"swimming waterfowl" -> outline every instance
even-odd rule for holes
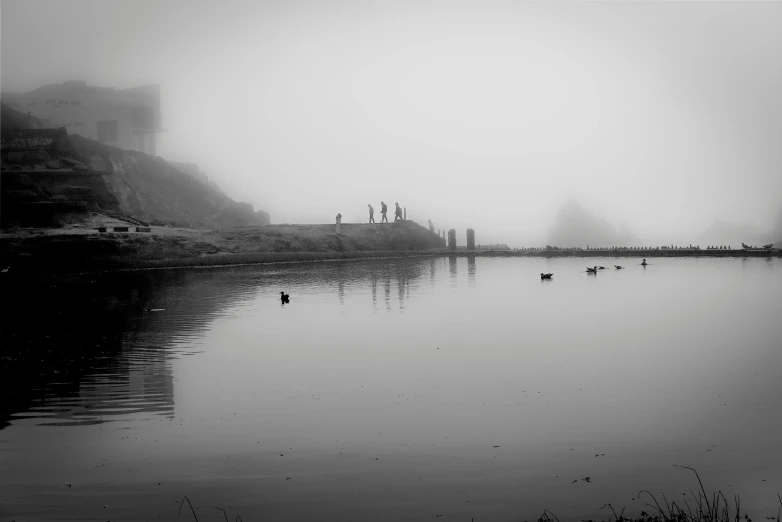
[[[618,271],[618,269],[622,269],[624,268],[623,266],[615,265],[615,267]]]
[[[647,264],[646,260],[644,259],[643,259],[641,264],[642,266],[646,266]]]
[[[289,295],[284,293],[285,292],[280,292],[281,296],[281,302],[284,303],[288,303],[289,301]]]
[[[597,268],[601,270],[603,270],[606,268],[602,266],[598,266]]]
[[[597,273],[597,271],[598,269],[596,265],[594,268],[587,267],[586,271],[588,272],[586,273]]]
[[[541,273],[540,276],[541,276],[541,280],[547,279],[551,279],[553,275],[553,273]]]

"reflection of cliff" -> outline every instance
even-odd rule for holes
[[[91,424],[109,421],[123,415],[142,413],[172,416],[174,411],[174,380],[172,359],[191,351],[216,317],[235,304],[254,297],[261,288],[276,290],[296,285],[333,288],[335,297],[342,303],[352,288],[371,289],[373,307],[404,310],[416,288],[424,279],[449,270],[444,259],[408,259],[342,262],[270,267],[247,266],[207,270],[174,270],[130,272],[91,276],[95,280],[47,281],[18,278],[11,279],[3,287],[4,316],[0,336],[0,348],[4,357],[0,359],[0,429],[17,420],[33,417],[38,424],[57,425]],[[34,318],[36,327],[29,328]]]
[[[88,424],[109,421],[115,416],[137,412],[150,412],[169,416],[173,414],[173,375],[170,357],[177,355],[177,344],[192,342],[218,312],[246,296],[251,290],[244,280],[227,280],[225,272],[181,271],[154,271],[98,276],[95,280],[53,284],[13,278],[3,285],[3,325],[0,331],[0,348],[4,356],[0,361],[0,430],[18,416],[42,418],[41,423],[52,425]],[[165,303],[161,312],[146,312],[145,308],[156,308]],[[35,328],[29,327],[33,318],[37,320]]]

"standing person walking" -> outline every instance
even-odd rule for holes
[[[373,218],[374,210],[371,204],[368,204],[369,214],[369,223],[375,223],[374,216]]]
[[[382,200],[381,203],[381,223],[383,222],[388,223],[387,216],[387,206]]]
[[[339,234],[340,232],[341,219],[342,217],[341,213],[338,213],[336,216],[336,233]]]
[[[397,220],[403,221],[402,212],[402,208],[400,207],[398,201],[394,204],[396,205],[395,212],[395,222],[399,221]]]

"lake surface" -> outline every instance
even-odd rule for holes
[[[186,494],[202,522],[239,516],[245,521],[390,520],[534,521],[548,508],[562,520],[607,519],[606,502],[635,516],[648,506],[634,498],[642,488],[675,499],[699,486],[693,472],[672,465],[696,467],[707,489],[739,494],[751,517],[775,516],[782,487],[782,259],[661,258],[645,268],[625,258],[626,269],[585,274],[585,263],[613,267],[614,259],[568,259],[443,257],[107,274],[33,289],[4,282],[2,341],[3,384],[0,417],[0,520],[192,520],[189,506],[177,518],[178,503]],[[553,281],[540,282],[539,272],[554,272]],[[279,303],[282,289],[292,297],[288,305]]]

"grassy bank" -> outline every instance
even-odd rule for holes
[[[442,246],[441,239],[413,222],[383,225],[344,224],[338,235],[333,225],[276,225],[218,230],[173,229],[165,227],[153,227],[151,233],[100,233],[92,228],[51,230],[35,229],[19,230],[0,236],[0,266],[11,266],[14,272],[43,273],[74,273],[135,268],[192,267],[285,262],[299,262],[418,255],[435,251]]]
[[[137,268],[197,267],[267,263],[302,262],[439,255],[509,257],[651,258],[664,257],[782,257],[782,250],[656,250],[553,250],[539,249],[492,251],[447,250],[441,238],[413,222],[394,224],[343,224],[339,235],[332,225],[275,225],[218,230],[173,229],[168,227],[152,227],[152,233],[130,233],[99,233],[95,228],[37,229],[22,229],[0,235],[0,264],[3,268],[11,266],[14,273],[39,273],[62,274]]]

